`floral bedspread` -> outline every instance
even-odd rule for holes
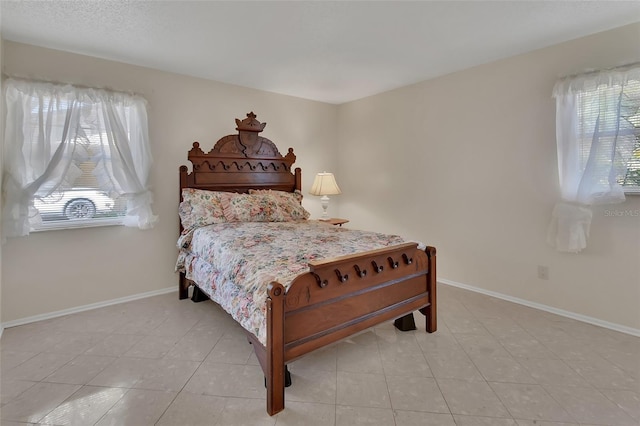
[[[179,255],[175,270],[185,272],[187,278],[193,281],[247,330],[257,336],[260,342],[266,346],[266,290],[269,282],[276,281],[288,288],[295,277],[309,270],[308,261],[347,255],[404,243],[402,237],[338,227],[318,221],[305,221],[289,222],[240,222],[216,224],[195,229],[192,234],[182,236],[178,241]]]

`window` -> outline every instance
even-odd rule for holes
[[[606,71],[567,78],[558,82],[554,88],[554,96],[556,100],[556,132],[558,151],[558,161],[562,198],[566,201],[576,202],[587,205],[602,204],[625,201],[624,193],[640,193],[640,183],[638,179],[640,160],[639,138],[640,134],[640,66],[630,68]]]
[[[617,82],[613,84],[597,84],[592,88],[577,93],[577,118],[579,139],[580,163],[581,169],[586,170],[590,161],[597,163],[594,167],[599,167],[612,170],[612,174],[604,173],[600,174],[601,185],[605,187],[609,185],[609,179],[614,179],[616,183],[620,185],[626,193],[640,193],[640,79],[630,79],[625,82]],[[629,142],[618,143],[618,139],[628,139]],[[614,150],[627,150],[617,154]],[[602,144],[610,148],[601,149]],[[619,161],[620,165],[615,165],[614,161]]]
[[[151,158],[148,140],[146,104],[142,98],[122,93],[10,79],[6,83],[5,90],[7,110],[5,141],[6,150],[3,183],[4,202],[3,209],[3,234],[8,237],[26,235],[31,231],[115,224],[151,228],[158,218],[151,213],[152,198],[148,184]]]
[[[577,252],[586,247],[592,215],[589,205],[618,203],[626,200],[625,194],[640,194],[640,64],[628,67],[565,78],[557,82],[553,90],[556,101],[556,135],[560,189],[562,201],[556,204],[549,229],[548,242],[560,251]]]

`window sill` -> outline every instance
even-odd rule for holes
[[[100,219],[76,220],[49,222],[44,222],[37,228],[31,228],[30,232],[37,232],[63,230],[76,229],[110,226],[119,226],[123,225],[123,218],[119,217],[120,218]]]

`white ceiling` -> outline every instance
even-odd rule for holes
[[[414,1],[259,1],[255,2],[104,0],[64,1],[0,1],[1,32],[4,39],[89,55],[318,101],[339,104],[463,69],[631,23],[640,21],[640,1]]]

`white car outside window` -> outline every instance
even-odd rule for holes
[[[47,197],[34,197],[34,207],[38,210],[43,221],[70,220],[74,220],[91,219],[95,217],[106,217],[121,216],[125,213],[124,209],[120,209],[116,208],[117,202],[104,192],[96,189],[86,188],[75,188],[68,190],[55,192]]]

